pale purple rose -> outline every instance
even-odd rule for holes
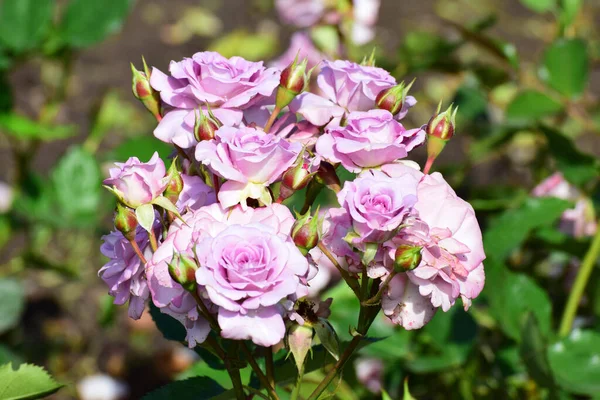
[[[353,181],[347,181],[342,189],[338,194],[338,200],[340,204],[348,213],[351,219],[354,232],[358,235],[357,242],[382,242],[393,237],[405,218],[411,213],[413,207],[417,201],[417,188],[421,174],[410,167],[406,167],[403,175],[392,178],[378,170],[367,171],[361,174]]]
[[[272,61],[271,66],[282,70],[288,66],[297,58],[300,60],[307,59],[307,69],[310,69],[319,65],[327,57],[316,48],[309,35],[307,32],[295,32],[291,38],[289,47],[280,57]],[[312,73],[317,74],[319,70],[316,70]]]
[[[367,388],[371,393],[377,394],[381,392],[383,386],[384,364],[382,360],[373,358],[367,358],[361,357],[356,360],[354,364],[355,364],[356,375],[359,382]]]
[[[151,84],[154,89],[160,92],[161,98],[168,110],[154,132],[155,136],[162,141],[175,144],[182,148],[191,148],[197,143],[193,135],[195,112],[201,106],[205,111],[208,104],[216,117],[225,125],[239,125],[242,120],[242,110],[249,107],[262,98],[270,96],[279,83],[279,71],[274,68],[265,68],[262,62],[251,62],[239,57],[226,58],[215,52],[200,52],[179,62],[172,61],[169,68],[170,77],[154,67],[151,76]]]
[[[575,207],[564,212],[561,217],[559,225],[559,230],[570,236],[578,238],[588,236],[593,236],[597,230],[597,226],[593,204],[590,199],[586,197],[574,186],[564,179],[563,175],[558,171],[546,179],[533,189],[532,194],[536,197],[554,197],[575,202]]]
[[[340,163],[348,170],[352,172],[359,172],[363,169],[376,167],[393,162],[408,155],[413,148],[423,143],[426,135],[422,129],[406,130],[400,122],[396,121],[391,113],[385,110],[371,110],[367,112],[354,112],[350,113],[344,126],[334,123],[328,125],[325,129],[325,134],[318,139],[316,146],[316,150],[319,155],[333,163]]]
[[[304,28],[305,27],[309,27],[317,23],[322,18],[326,8],[326,0],[276,0],[275,5],[280,18],[284,23]]]
[[[110,177],[104,180],[103,184],[110,187],[121,201],[128,206],[134,208],[151,202],[163,193],[168,183],[168,177],[165,177],[166,170],[163,162],[156,151],[151,159],[146,163],[141,162],[137,157],[132,157],[128,159],[126,163],[114,163],[118,168],[110,168],[109,173]]]
[[[317,83],[322,93],[322,97],[314,94],[305,92],[298,96],[289,106],[291,111],[301,114],[307,120],[313,124],[319,126],[325,125],[333,119],[338,119],[346,113],[354,111],[367,111],[375,108],[375,100],[380,91],[396,85],[396,81],[386,70],[377,67],[363,66],[349,61],[338,60],[334,61],[323,61],[321,71],[317,78]]]
[[[409,280],[407,274],[398,274],[393,278],[384,292],[381,305],[384,313],[394,324],[399,325],[408,330],[418,329],[421,328],[431,320],[435,314],[437,310],[426,297],[422,296],[419,292],[419,287]]]
[[[188,209],[194,211],[203,206],[212,204],[216,202],[216,197],[213,189],[204,182],[203,179],[198,176],[193,176],[182,174],[183,188],[180,194],[176,205],[180,212],[183,212]]]
[[[282,174],[293,164],[302,148],[301,143],[291,143],[274,135],[268,134],[259,128],[241,127],[237,128],[224,126],[217,131],[213,140],[200,142],[197,146],[195,155],[197,160],[208,166],[216,174],[227,180],[221,187],[218,194],[219,202],[225,207],[229,207],[239,203],[245,208],[247,198],[259,199],[263,204],[270,204],[272,200],[267,186],[280,179]]]
[[[290,310],[291,302],[287,299],[305,296],[308,291],[304,281],[310,270],[306,259],[295,246],[290,236],[290,231],[293,218],[287,207],[275,204],[269,207],[243,210],[239,206],[227,213],[217,205],[209,206],[210,213],[221,213],[217,217],[229,225],[218,233],[200,241],[196,247],[196,253],[202,266],[196,273],[197,283],[203,287],[212,303],[218,306],[218,323],[222,330],[221,335],[226,338],[241,340],[251,340],[258,345],[267,346],[275,345],[284,338],[285,330],[283,316]]]
[[[99,271],[99,275],[109,288],[109,294],[114,297],[114,304],[122,305],[129,301],[129,316],[134,319],[139,319],[145,307],[145,303],[149,296],[149,291],[144,272],[144,266],[127,239],[119,231],[114,231],[102,237],[103,243],[100,249],[101,253],[110,259]],[[152,254],[148,242],[148,233],[140,227],[136,231],[135,241],[147,258]]]
[[[351,35],[352,40],[355,44],[362,45],[367,43],[373,39],[375,35],[375,26],[377,22],[378,15],[380,4],[380,0],[353,0],[353,23]]]
[[[410,296],[413,308],[418,308],[421,312],[418,317],[403,310],[402,318],[398,317],[401,325],[408,329],[417,329],[429,321],[434,313],[428,311],[430,306],[448,311],[458,297],[462,298],[465,310],[470,307],[472,299],[478,296],[483,288],[485,277],[482,263],[485,258],[481,233],[473,208],[465,200],[460,199],[439,173],[424,175],[417,189],[418,200],[414,207],[419,216],[408,220],[404,229],[386,245],[390,248],[389,259],[391,263],[396,246],[400,244],[409,244],[422,246],[422,260],[418,267],[406,273],[410,283],[394,280],[411,290]],[[392,309],[392,304],[395,300],[389,298],[383,303],[388,310]],[[412,284],[418,287],[419,298],[412,288]],[[390,291],[397,294],[401,289],[392,287]],[[395,299],[406,297],[397,295]],[[410,327],[405,326],[410,321]]]

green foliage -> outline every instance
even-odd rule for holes
[[[170,316],[161,312],[151,301],[150,303],[150,313],[154,322],[159,330],[166,339],[181,342],[185,341],[186,333],[185,329],[181,323]]]
[[[32,120],[26,117],[17,114],[9,113],[7,114],[0,114],[0,129],[18,139],[25,140],[35,140],[50,141],[72,137],[77,133],[75,125],[65,125],[49,126]]]
[[[60,39],[67,45],[77,48],[83,48],[96,44],[120,29],[133,3],[133,0],[105,0],[101,1],[75,0],[70,0],[65,11],[59,30]]]
[[[172,148],[163,142],[160,141],[152,136],[139,136],[128,139],[115,148],[112,152],[109,153],[108,158],[112,160],[123,160],[129,157],[138,157],[141,161],[146,161],[151,158],[155,151],[157,151],[162,159],[166,160],[172,151]]]
[[[558,113],[563,110],[563,105],[558,101],[540,92],[533,90],[527,90],[518,94],[507,107],[506,116],[509,121],[518,122],[529,122],[537,120],[537,119]]]
[[[16,53],[20,53],[32,50],[39,47],[42,41],[48,33],[51,25],[54,8],[54,0],[3,0],[0,5],[0,42],[7,48]]]
[[[546,198],[529,198],[518,208],[507,211],[495,220],[490,227],[485,233],[484,238],[484,245],[487,257],[500,261],[506,257],[513,251],[518,248],[534,229],[552,225],[566,209],[571,207],[571,203],[557,198],[550,197]]]
[[[543,12],[552,11],[556,6],[556,0],[521,0],[521,3],[530,9],[536,12],[542,13]]]
[[[596,395],[600,395],[600,333],[590,330],[581,330],[577,329],[572,332],[570,336],[559,340],[550,345],[547,351],[547,355],[550,367],[559,385],[568,391],[578,394]]]
[[[588,78],[588,57],[586,43],[580,39],[559,39],[548,48],[545,52],[542,64],[539,71],[540,78],[550,86],[562,94],[571,98],[580,96],[583,92],[587,84]]]
[[[269,32],[259,33],[250,33],[244,30],[236,30],[218,39],[211,45],[210,50],[218,52],[226,57],[239,56],[251,60],[256,61],[271,57],[275,54],[275,50],[277,46],[277,38]]]
[[[37,399],[48,396],[56,392],[63,386],[55,381],[43,368],[29,364],[23,364],[15,371],[10,363],[0,366],[0,398],[6,400],[14,400]]]
[[[157,390],[150,393],[143,397],[143,400],[160,400],[169,399],[192,400],[208,400],[225,392],[225,389],[212,379],[202,376],[175,382],[162,387]]]
[[[520,333],[522,341],[519,346],[519,354],[525,365],[529,374],[538,384],[551,389],[556,389],[554,379],[548,361],[546,353],[547,343],[547,338],[541,330],[537,320],[533,313],[527,313],[523,322]]]
[[[25,294],[22,285],[17,280],[5,278],[0,280],[0,334],[16,326],[23,311],[25,299]]]

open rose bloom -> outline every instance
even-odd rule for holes
[[[485,282],[482,236],[473,208],[457,195],[440,173],[425,173],[409,158],[412,150],[426,142],[426,132],[419,127],[406,128],[400,121],[417,100],[403,92],[388,110],[377,101],[380,92],[402,87],[386,70],[342,60],[322,62],[316,80],[319,90],[310,93],[305,67],[301,62],[271,68],[236,57],[228,59],[216,53],[202,52],[171,64],[167,74],[154,67],[150,81],[160,100],[155,137],[173,145],[174,160],[168,171],[157,153],[147,164],[135,158],[116,165],[104,183],[119,198],[114,231],[105,237],[101,252],[110,259],[99,272],[118,304],[128,303],[131,318],[140,318],[147,302],[185,327],[185,341],[191,347],[242,341],[263,347],[286,345],[297,359],[312,342],[313,332],[330,352],[332,340],[338,340],[327,320],[331,299],[320,303],[317,296],[332,278],[350,286],[361,302],[363,317],[356,326],[356,335],[365,336],[374,318],[383,318],[405,329],[419,329],[429,322],[438,310],[445,313],[459,301],[466,311],[481,291]],[[302,13],[293,19],[304,25],[322,17],[322,2],[308,1],[300,11],[280,1],[279,12]],[[381,389],[378,365],[360,365],[359,378],[375,393]],[[336,199],[315,212],[318,192],[334,190]],[[305,202],[302,212],[288,208],[289,202]],[[372,12],[376,2],[366,2],[358,8]],[[353,178],[342,183],[337,175],[342,172]],[[283,103],[281,93],[294,97]],[[209,116],[198,120],[198,110]]]

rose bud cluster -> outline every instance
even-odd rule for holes
[[[482,237],[472,206],[458,197],[440,173],[421,172],[419,165],[408,159],[412,151],[426,142],[447,141],[454,133],[455,108],[435,115],[427,126],[406,128],[401,121],[417,101],[408,94],[411,85],[399,84],[385,69],[344,60],[305,59],[270,68],[238,57],[226,58],[215,52],[201,52],[170,65],[168,74],[156,68],[134,73],[135,94],[143,101],[155,98],[158,123],[153,135],[172,146],[175,156],[168,169],[157,153],[147,163],[133,157],[111,169],[104,185],[116,196],[115,231],[105,236],[101,251],[109,260],[99,271],[117,305],[128,303],[131,318],[140,318],[147,302],[183,325],[189,347],[207,342],[250,341],[265,348],[283,343],[291,350],[300,370],[315,336],[335,358],[340,348],[335,331],[328,321],[328,305],[309,298],[336,276],[350,287],[360,301],[362,316],[352,335],[363,337],[378,314],[409,330],[423,327],[440,308],[446,312],[460,298],[465,309],[482,290],[484,281]],[[303,19],[309,26],[326,17],[327,10],[315,2],[305,2]],[[319,89],[311,87],[309,66],[320,63],[315,81]],[[351,11],[362,9],[357,1]]]

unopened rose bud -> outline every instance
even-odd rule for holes
[[[447,141],[453,137],[455,129],[455,119],[458,108],[459,107],[453,108],[452,103],[445,112],[440,113],[441,105],[441,101],[435,114],[430,120],[426,128],[426,132],[429,137],[435,137]]]
[[[320,239],[320,222],[318,216],[318,208],[315,216],[311,216],[310,209],[305,215],[297,215],[297,219],[292,228],[291,236],[299,250],[306,256],[312,248],[316,247]]]
[[[168,262],[168,270],[171,277],[174,281],[182,286],[186,291],[194,291],[197,285],[195,275],[198,266],[195,260],[191,257],[185,254],[174,254],[170,264]]]
[[[209,108],[207,116],[201,108],[195,113],[194,135],[195,139],[199,142],[206,140],[212,140],[215,136],[215,132],[223,125],[212,113]]]
[[[131,241],[135,239],[135,233],[138,223],[135,212],[134,210],[123,205],[118,201],[114,221],[114,225],[117,230],[122,233],[125,238]]]
[[[276,106],[281,109],[288,105],[291,101],[307,87],[309,83],[311,74],[313,69],[306,71],[308,59],[304,58],[299,65],[297,56],[292,63],[282,71],[280,78],[280,84],[277,91],[276,100]]]
[[[376,98],[376,102],[377,108],[389,111],[391,114],[396,115],[410,107],[407,103],[407,95],[414,82],[414,80],[406,86],[404,82],[390,88],[380,91]]]
[[[318,170],[320,163],[320,157],[309,158],[304,151],[298,156],[296,161],[283,175],[280,190],[280,196],[283,200],[289,197],[296,191],[301,190],[306,187]]]
[[[181,174],[181,169],[177,156],[172,162],[167,172],[168,183],[163,195],[166,197],[174,204],[177,202],[180,193],[182,192],[184,183]]]
[[[287,345],[294,358],[294,360],[299,371],[301,370],[309,350],[311,349],[313,334],[314,333],[313,329],[309,324],[305,323],[304,325],[293,324],[289,330],[286,339]]]
[[[417,267],[420,263],[422,259],[421,251],[423,247],[419,246],[405,245],[400,245],[396,250],[395,255],[394,266],[394,270],[399,273],[412,270]]]
[[[146,63],[144,58],[142,58],[144,67],[144,72],[138,71],[131,62],[132,78],[132,90],[135,97],[142,102],[147,109],[159,120],[163,119],[160,113],[160,96],[159,92],[155,91],[150,84],[150,71]]]

